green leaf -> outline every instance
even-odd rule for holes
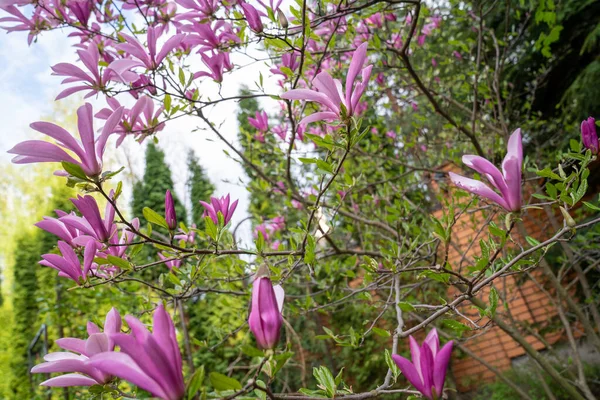
[[[497,290],[493,287],[490,289],[489,300],[490,303],[488,308],[490,317],[493,318],[495,315],[498,303],[499,297]]]
[[[600,207],[597,206],[591,203],[587,202],[584,201],[583,203],[584,205],[592,210],[596,211],[600,211]]]
[[[529,236],[526,236],[526,241],[532,246],[536,246],[540,244],[540,242],[533,238]]]
[[[235,379],[219,373],[215,372],[211,372],[209,376],[210,381],[212,386],[218,391],[234,390],[238,390],[242,389],[241,383]]]
[[[166,221],[165,218],[153,210],[148,207],[144,207],[143,210],[143,214],[146,220],[151,223],[161,226],[167,229],[168,229],[168,226]]]
[[[87,181],[89,180],[86,175],[82,168],[78,165],[70,162],[62,161],[61,163],[64,170],[70,175],[77,178]]]
[[[389,331],[375,327],[374,328],[373,326],[372,331],[379,336],[384,337],[390,337],[391,335]]]
[[[394,377],[395,381],[400,374],[400,372],[401,372],[396,364],[393,360],[391,354],[388,349],[385,349],[385,360],[388,367],[392,372]]]
[[[455,331],[456,331],[459,336],[461,336],[464,331],[468,331],[471,330],[469,327],[455,320],[448,319],[444,319],[443,321],[442,319],[442,324]]]
[[[242,353],[250,357],[264,357],[264,352],[261,350],[249,345],[242,345],[241,348]]]
[[[410,312],[415,311],[415,309],[413,305],[407,302],[398,302],[397,304],[400,309],[405,312]]]
[[[196,370],[194,374],[190,379],[188,385],[188,397],[192,399],[200,389],[202,387],[205,375],[205,370],[203,365]]]
[[[107,260],[113,265],[125,270],[129,270],[132,269],[131,264],[127,261],[119,257],[108,255]]]
[[[326,391],[327,396],[330,398],[334,398],[336,393],[336,387],[335,380],[332,374],[327,367],[323,366],[313,368],[313,374],[317,381],[320,388]]]
[[[164,97],[164,107],[167,112],[169,112],[171,108],[171,106],[172,100],[170,95],[168,94],[167,93]]]

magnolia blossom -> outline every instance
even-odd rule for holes
[[[49,379],[39,384],[43,386],[58,387],[104,385],[113,379],[112,374],[106,373],[92,366],[88,362],[91,357],[100,354],[106,354],[110,357],[113,353],[115,344],[111,336],[121,331],[121,317],[116,309],[112,308],[106,316],[103,333],[98,326],[91,322],[87,323],[87,331],[89,336],[87,340],[72,338],[63,338],[56,340],[56,344],[68,352],[53,352],[44,356],[45,362],[32,368],[31,373],[43,373],[68,372],[70,373]]]
[[[177,341],[175,329],[172,319],[161,304],[153,314],[153,333],[149,332],[145,325],[135,317],[128,314],[125,318],[131,330],[130,334],[115,333],[109,336],[120,348],[121,352],[95,354],[87,364],[107,374],[113,375],[125,380],[149,392],[154,396],[164,400],[181,400],[185,394],[185,384],[182,372],[182,360]]]
[[[108,67],[120,74],[135,67],[142,66],[150,70],[158,69],[165,57],[182,42],[185,37],[185,34],[177,34],[168,39],[157,54],[157,42],[160,34],[155,27],[148,27],[147,34],[147,49],[135,38],[124,33],[119,33],[127,42],[115,45],[117,50],[122,50],[130,55],[135,59],[121,59],[113,61]]]
[[[219,212],[222,215],[225,225],[227,225],[231,219],[239,201],[237,200],[230,204],[230,195],[228,195],[220,198],[210,197],[210,204],[201,200],[200,203],[205,209],[204,216],[209,216],[215,224],[218,224],[218,216]]]
[[[81,167],[85,174],[91,177],[99,175],[102,170],[102,159],[108,138],[115,130],[123,114],[123,108],[119,107],[107,116],[107,120],[99,137],[95,139],[93,124],[93,110],[91,104],[87,103],[77,110],[78,122],[78,129],[81,142],[72,137],[69,132],[55,124],[46,122],[36,122],[30,125],[34,129],[56,140],[58,144],[51,143],[39,140],[30,140],[19,143],[7,152],[18,155],[12,159],[12,163],[21,164],[44,162],[67,162],[75,164]],[[74,158],[63,149],[71,151],[78,159]]]
[[[173,257],[166,255],[162,253],[158,253],[159,258],[162,260],[169,269],[170,270],[175,267],[175,268],[179,268],[182,264],[183,261],[180,259],[173,259]]]
[[[178,241],[182,240],[189,244],[193,244],[195,239],[196,231],[195,232],[196,226],[196,224],[191,224],[190,228],[187,233],[181,229],[179,229],[179,233],[176,235],[174,235],[174,239]]]
[[[485,177],[489,182],[498,192],[494,191],[487,185],[480,181],[464,177],[451,172],[449,174],[450,178],[455,185],[467,191],[487,199],[499,205],[508,211],[519,211],[522,205],[521,180],[523,156],[521,130],[518,129],[513,132],[508,141],[507,152],[502,164],[502,172],[490,162],[483,157],[472,155],[464,155],[462,159],[465,164]]]
[[[145,138],[164,129],[165,123],[159,119],[164,109],[164,105],[155,110],[154,101],[148,96],[144,95],[139,98],[131,109],[125,109],[123,113],[122,118],[118,126],[115,130],[120,136],[117,140],[116,144],[118,148],[129,133],[139,142],[143,142]],[[120,108],[120,103],[114,98],[108,98],[107,102],[111,108],[104,108],[96,114],[96,118],[104,119],[108,118],[112,110]]]
[[[69,0],[66,4],[68,8],[76,18],[83,26],[87,26],[91,13],[93,6],[93,2],[89,0]]]
[[[411,384],[428,399],[433,400],[437,400],[442,398],[443,390],[448,363],[449,363],[453,345],[452,340],[440,349],[437,330],[434,328],[429,333],[420,347],[417,341],[410,335],[410,347],[412,362],[405,358],[396,354],[392,355],[394,361]]]
[[[287,77],[287,74],[280,69],[283,67],[287,68],[293,72],[299,67],[299,57],[297,52],[294,51],[290,53],[286,53],[281,56],[281,65],[276,68],[269,69],[274,74],[278,74]]]
[[[99,67],[100,55],[97,44],[92,42],[85,50],[77,50],[80,60],[89,72],[86,72],[74,64],[66,63],[60,63],[51,67],[54,75],[67,77],[62,83],[81,82],[85,84],[71,87],[62,91],[55,99],[58,100],[80,91],[89,90],[84,98],[90,97],[96,94],[100,91],[104,91],[108,82],[112,80],[117,81],[130,81],[136,78],[136,74],[126,71],[120,76],[114,71],[109,68],[105,68],[100,74]]]
[[[269,127],[268,126],[268,117],[265,111],[256,111],[255,118],[249,117],[248,118],[248,122],[253,126],[260,131],[264,133],[264,132],[268,131]]]
[[[167,190],[165,196],[165,219],[170,230],[176,229],[177,225],[177,219],[174,202],[172,195],[170,190]]]
[[[69,278],[79,285],[84,282],[91,269],[97,249],[97,245],[95,240],[89,239],[85,245],[83,267],[77,255],[73,249],[68,243],[61,241],[58,242],[58,248],[61,252],[61,256],[51,253],[42,255],[43,260],[39,262],[40,265],[52,268],[59,271],[57,276]]]
[[[349,69],[347,75],[344,95],[340,81],[331,77],[326,71],[319,73],[314,79],[312,83],[317,90],[301,89],[293,89],[281,95],[280,98],[291,100],[304,100],[313,101],[318,103],[325,107],[327,111],[317,112],[304,118],[300,123],[305,124],[317,121],[342,119],[342,107],[345,108],[347,117],[355,115],[360,98],[366,89],[372,69],[372,65],[362,68],[367,58],[367,43],[362,43],[353,54]],[[360,72],[362,81],[355,85],[355,80]]]
[[[220,1],[216,0],[175,0],[176,3],[187,9],[194,10],[189,12],[183,13],[177,16],[177,20],[192,20],[196,18],[203,19],[212,16],[218,9],[220,5]]]
[[[65,225],[78,230],[82,234],[74,242],[79,245],[85,245],[90,238],[100,242],[107,242],[111,237],[117,233],[117,227],[114,221],[115,211],[110,202],[107,202],[104,218],[100,215],[99,208],[95,198],[89,195],[82,196],[78,195],[76,199],[71,199],[71,201],[83,216],[78,216],[71,214],[60,217],[60,221],[64,223]]]
[[[242,2],[240,5],[242,8],[247,21],[250,28],[253,32],[259,33],[263,31],[263,25],[260,19],[260,13],[251,5],[247,3]]]
[[[221,52],[217,52],[219,53],[214,53],[210,56],[205,54],[201,54],[202,59],[204,63],[210,70],[210,72],[201,71],[194,74],[194,79],[200,77],[207,76],[213,78],[217,82],[222,82],[223,78],[223,72],[229,71],[233,69],[233,65],[230,60],[229,53]]]
[[[583,145],[588,149],[594,154],[598,154],[599,144],[596,128],[595,121],[594,117],[590,117],[586,120],[582,121],[581,126],[581,134]]]
[[[231,25],[224,21],[217,21],[212,25],[208,23],[199,23],[193,20],[192,23],[185,25],[180,28],[181,31],[189,33],[184,40],[182,44],[192,47],[199,46],[199,52],[202,53],[209,51],[218,50],[224,46],[233,43],[239,43],[240,41],[239,37],[235,34]]]
[[[57,214],[59,218],[52,217],[44,216],[42,221],[40,221],[35,224],[34,225],[56,236],[60,239],[65,242],[72,247],[76,246],[75,239],[81,235],[79,230],[67,225],[59,219],[61,217],[65,216],[69,214],[61,210],[55,210],[56,215]]]
[[[284,289],[279,285],[274,287],[269,277],[265,276],[260,276],[255,279],[252,292],[252,305],[248,321],[249,327],[256,339],[258,346],[263,349],[270,349],[274,348],[279,340],[280,332],[283,321],[282,312],[284,297]]]

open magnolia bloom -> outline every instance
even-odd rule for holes
[[[181,356],[172,319],[161,304],[157,308],[153,315],[153,333],[149,332],[145,325],[135,317],[128,314],[125,318],[131,330],[131,334],[114,334],[110,337],[119,346],[121,351],[110,354],[98,354],[89,361],[90,365],[104,372],[128,381],[137,386],[149,392],[154,396],[164,400],[181,400],[185,394],[185,385],[182,370],[182,363]]]
[[[523,157],[521,130],[517,128],[509,138],[507,149],[507,153],[502,164],[502,172],[488,160],[482,157],[473,155],[465,155],[461,158],[465,164],[485,177],[489,182],[498,191],[495,191],[483,182],[461,176],[452,172],[449,173],[450,178],[455,185],[469,192],[487,199],[499,205],[509,212],[514,211],[520,211],[522,203],[522,188],[521,181]]]
[[[280,98],[291,100],[303,100],[316,102],[325,107],[326,111],[317,112],[310,115],[301,120],[299,124],[306,124],[313,122],[324,120],[329,121],[340,119],[343,105],[346,110],[347,116],[352,116],[356,114],[357,108],[361,97],[365,91],[371,74],[372,65],[362,68],[367,58],[367,51],[368,43],[365,42],[357,48],[353,54],[347,75],[345,85],[345,95],[340,81],[332,78],[328,72],[324,71],[317,74],[311,84],[318,90],[302,89],[294,89],[282,94]],[[360,72],[362,81],[355,85],[356,79]]]
[[[62,387],[73,386],[89,386],[106,383],[113,379],[112,375],[101,371],[88,364],[89,358],[97,354],[113,352],[115,344],[109,335],[120,332],[121,326],[121,319],[117,310],[113,307],[106,317],[103,333],[93,322],[88,322],[87,329],[89,336],[87,340],[72,338],[63,338],[56,341],[57,346],[69,351],[48,353],[44,358],[45,362],[32,368],[31,373],[43,373],[68,372],[68,374],[48,379],[39,385],[44,386]]]
[[[442,398],[447,368],[449,363],[453,345],[453,341],[450,341],[440,349],[439,346],[439,337],[436,329],[434,327],[429,333],[424,341],[420,346],[414,338],[410,335],[410,349],[412,362],[404,357],[394,354],[392,358],[408,381],[429,400],[437,400]]]

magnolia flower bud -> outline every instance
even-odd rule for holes
[[[170,230],[174,230],[177,226],[177,219],[174,204],[173,198],[170,190],[167,190],[165,197],[165,219]]]
[[[287,29],[289,25],[289,24],[288,20],[283,12],[279,9],[277,11],[277,17],[278,21],[282,28]]]
[[[585,147],[590,150],[593,154],[597,154],[599,149],[599,143],[597,134],[596,130],[595,119],[592,117],[590,117],[586,120],[582,121],[581,126],[581,133],[582,141]]]
[[[281,311],[283,304],[284,292],[280,284],[274,287],[269,277],[265,276],[260,276],[255,279],[252,292],[252,304],[249,319],[249,326],[256,339],[258,346],[263,349],[270,349],[274,348],[279,340],[280,332],[283,321]]]

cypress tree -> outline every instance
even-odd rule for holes
[[[198,201],[206,201],[208,202],[215,189],[215,187],[207,177],[203,168],[199,163],[199,161],[191,149],[188,153],[187,163],[189,175],[188,179],[186,183],[186,188],[188,189],[191,202],[191,212],[192,220],[191,222],[196,224],[200,230],[204,225],[203,218],[204,208]]]
[[[31,232],[27,232],[18,238],[15,253],[15,261],[13,270],[14,278],[14,286],[13,315],[14,321],[12,339],[12,355],[10,365],[12,373],[10,384],[11,398],[20,400],[33,397],[34,391],[29,379],[29,365],[27,351],[29,343],[33,338],[37,329],[36,322],[39,309],[37,302],[38,283],[36,274],[39,267],[38,263],[40,251],[40,247],[37,236]]]
[[[133,192],[132,207],[134,215],[138,217],[143,217],[143,207],[148,207],[160,214],[164,215],[165,209],[164,204],[166,191],[169,190],[173,191],[173,182],[170,169],[168,165],[165,161],[165,154],[158,146],[151,142],[146,147],[145,160],[145,170],[143,180],[135,184]],[[173,192],[173,195],[178,221],[186,221],[186,211],[182,203]]]

